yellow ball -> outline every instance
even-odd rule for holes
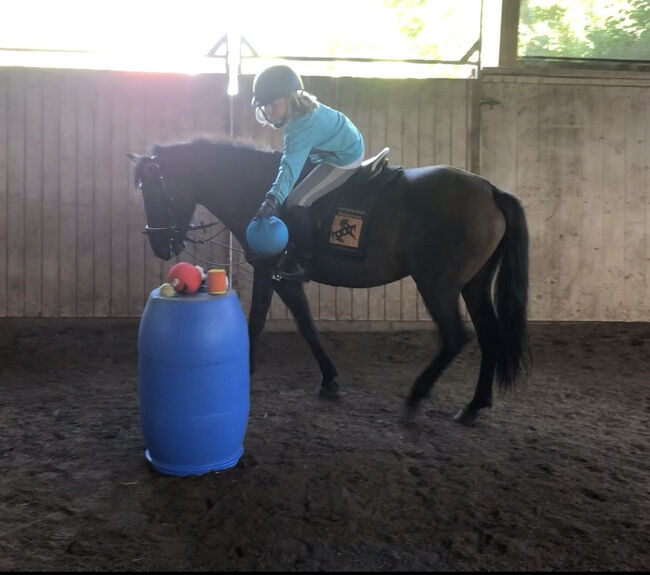
[[[160,286],[159,291],[160,295],[164,297],[174,297],[176,294],[176,290],[170,283],[166,282]]]

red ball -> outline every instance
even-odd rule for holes
[[[174,288],[178,293],[186,294],[195,293],[199,288],[202,282],[201,272],[197,267],[188,262],[179,262],[170,268],[167,276],[167,280]]]

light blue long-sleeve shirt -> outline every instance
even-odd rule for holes
[[[281,205],[294,187],[308,157],[314,163],[324,162],[338,166],[345,166],[358,160],[364,152],[363,138],[356,126],[342,113],[318,102],[316,108],[309,114],[292,120],[284,127],[283,144],[283,152],[277,176],[267,195],[272,195]]]

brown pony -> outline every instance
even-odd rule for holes
[[[327,285],[364,288],[386,284],[410,275],[439,330],[440,348],[430,363],[414,381],[406,401],[407,415],[412,416],[441,374],[470,339],[460,313],[459,298],[462,294],[476,333],[481,351],[480,371],[473,398],[454,418],[461,423],[473,423],[481,409],[492,406],[493,379],[506,388],[526,376],[529,368],[529,350],[526,336],[528,287],[528,232],[524,211],[518,199],[479,176],[450,166],[434,165],[404,170],[384,164],[369,175],[362,169],[347,181],[345,194],[373,196],[372,217],[365,225],[365,249],[363,257],[346,257],[328,249],[315,249],[311,279]],[[153,146],[147,155],[128,154],[135,163],[135,184],[142,190],[150,244],[156,255],[166,261],[181,250],[197,203],[203,205],[231,231],[243,247],[247,248],[245,230],[277,174],[281,154],[228,141],[198,140],[174,144]],[[338,395],[337,371],[321,344],[301,282],[274,281],[272,274],[277,258],[259,258],[246,254],[255,272],[248,326],[250,342],[250,370],[255,368],[255,344],[263,328],[274,290],[291,311],[299,329],[307,341],[322,371],[321,395],[332,398]],[[327,196],[313,205],[315,222],[330,222],[332,205]]]

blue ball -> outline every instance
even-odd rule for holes
[[[250,249],[256,254],[269,256],[278,254],[286,247],[289,235],[287,227],[282,220],[274,216],[268,218],[254,219],[248,224],[246,231],[246,240]]]

